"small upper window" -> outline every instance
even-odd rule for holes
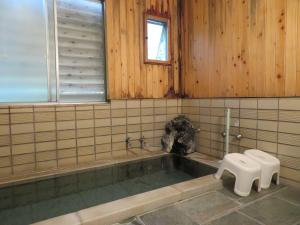
[[[170,36],[169,27],[169,19],[167,18],[149,15],[146,15],[145,20],[145,63],[170,64],[170,49],[169,40]]]

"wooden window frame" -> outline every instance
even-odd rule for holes
[[[170,26],[171,22],[171,18],[168,16],[155,15],[147,12],[144,15],[144,63],[146,64],[167,65],[167,66],[171,65],[172,61],[171,52],[171,30]],[[168,60],[164,61],[160,60],[156,60],[148,59],[148,36],[147,21],[149,20],[153,20],[165,23],[167,25],[168,41],[168,48],[167,52],[168,56]]]

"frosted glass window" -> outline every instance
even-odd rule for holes
[[[45,0],[1,0],[0,3],[0,102],[44,102],[48,101],[48,80],[47,57],[47,38],[46,40],[47,30],[45,12]]]
[[[147,22],[147,34],[148,56],[148,60],[152,60],[167,61],[168,59],[168,30],[167,23],[165,22],[148,19]]]

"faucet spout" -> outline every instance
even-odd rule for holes
[[[140,148],[143,149],[144,149],[146,144],[145,139],[145,138],[143,135],[139,140],[140,144]]]

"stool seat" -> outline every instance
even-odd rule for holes
[[[242,196],[248,196],[250,193],[252,185],[255,180],[258,180],[258,193],[261,189],[260,181],[261,175],[261,165],[252,159],[242,154],[238,153],[230,153],[232,154],[227,154],[224,158],[220,167],[215,175],[216,179],[220,179],[225,169],[234,175],[236,179],[235,182],[234,192],[239,195]]]
[[[278,174],[277,175],[276,183],[279,184],[280,161],[278,159],[271,155],[262,151],[255,149],[249,149],[244,152],[245,155],[250,158],[254,160],[258,163],[259,163],[262,169],[261,176],[261,187],[264,188],[269,188],[274,174]]]

